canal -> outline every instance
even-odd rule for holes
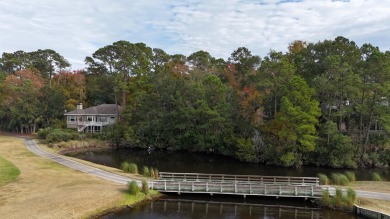
[[[360,218],[351,214],[332,210],[320,209],[310,201],[301,199],[251,198],[244,199],[236,196],[231,197],[227,196],[208,196],[186,195],[177,196],[167,195],[164,198],[123,210],[103,217],[105,219],[119,219],[123,218],[146,219],[172,219],[213,218],[217,219],[234,218],[247,219],[256,218],[279,219],[285,218],[304,219],[309,218],[338,219],[336,218],[349,219],[353,219]],[[241,162],[235,159],[222,156],[199,153],[194,153],[163,151],[150,151],[133,149],[131,150],[119,149],[121,150],[89,151],[80,153],[68,154],[68,155],[103,165],[119,168],[122,162],[136,163],[140,169],[145,166],[158,168],[160,171],[169,172],[215,173],[245,175],[292,176],[315,176],[319,173],[324,173],[329,175],[335,172],[343,172],[347,170],[337,170],[329,168],[313,167],[288,168]],[[369,180],[373,171],[379,173],[386,178],[390,175],[389,170],[383,169],[365,169],[364,171],[358,170],[353,170],[358,180]]]

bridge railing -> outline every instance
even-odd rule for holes
[[[299,185],[319,185],[319,177],[301,177],[279,176],[268,176],[246,175],[239,175],[217,174],[191,173],[181,173],[163,172],[159,172],[159,179],[163,180],[167,180],[178,181],[176,180],[185,181],[207,181],[211,182],[215,181],[230,182],[228,181],[250,182],[254,182],[262,184],[276,184]]]
[[[321,187],[313,185],[279,185],[273,184],[273,185],[253,183],[254,182],[241,182],[237,181],[223,182],[195,181],[182,181],[162,180],[158,180],[149,182],[150,188],[156,190],[163,192],[188,193],[198,193],[221,194],[251,195],[269,196],[296,197],[307,197],[318,198],[322,196],[323,190]]]

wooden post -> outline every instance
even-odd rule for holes
[[[166,180],[165,182],[164,180],[164,190],[167,190]]]
[[[268,194],[267,193],[267,185],[264,185],[264,195]]]
[[[234,187],[235,185],[234,192],[237,193],[237,183],[235,181]]]
[[[178,190],[181,191],[181,189],[180,180],[178,183]]]
[[[192,191],[194,191],[194,182],[192,182]]]
[[[210,191],[209,190],[208,186],[208,182],[206,182],[206,192]]]

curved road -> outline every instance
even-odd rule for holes
[[[25,144],[28,150],[38,155],[52,160],[63,165],[79,171],[99,177],[114,182],[121,184],[127,184],[131,181],[134,180],[141,185],[141,181],[139,180],[129,178],[112,173],[93,167],[89,166],[67,158],[54,154],[48,152],[42,149],[37,145],[35,141],[31,139],[25,138]],[[375,199],[388,200],[390,201],[390,193],[368,192],[370,191],[355,190],[358,197],[370,198]],[[335,188],[331,187],[322,187],[329,190],[331,194],[335,194]]]
[[[119,175],[108,172],[97,168],[86,165],[70,159],[51,153],[48,152],[42,149],[38,146],[34,140],[29,139],[25,139],[25,144],[28,150],[29,150],[39,156],[47,158],[52,160],[58,163],[76,170],[102,178],[108,180],[121,184],[127,184],[131,181],[133,180],[137,181],[138,184],[141,184],[141,181],[139,180],[129,178]]]

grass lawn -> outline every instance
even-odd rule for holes
[[[128,197],[126,192],[127,186],[118,184],[68,168],[44,158],[38,157],[26,149],[22,139],[0,135],[0,153],[3,158],[19,168],[20,174],[15,181],[4,184],[0,188],[0,212],[1,218],[87,218],[98,213],[123,206],[128,203],[135,201]]]
[[[17,179],[15,178],[20,174],[20,170],[14,165],[13,164],[2,157],[0,155],[0,187]]]

